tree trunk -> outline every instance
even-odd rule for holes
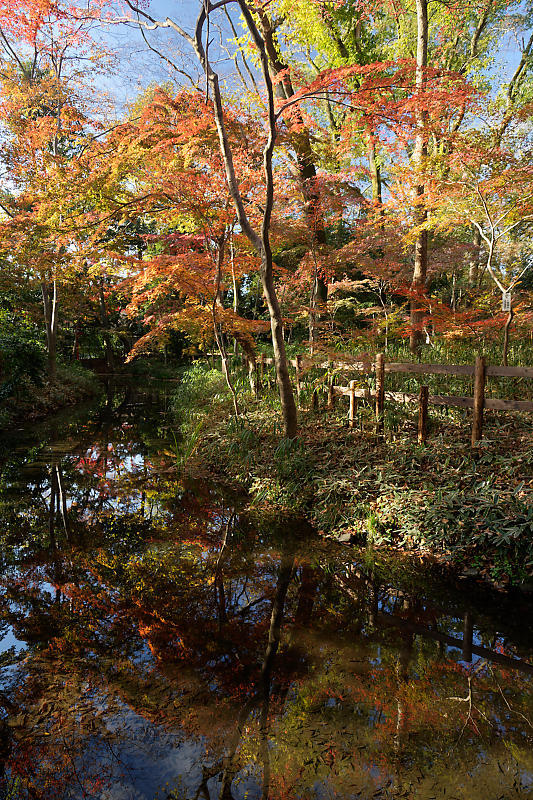
[[[271,255],[263,252],[262,257],[263,264],[262,275],[263,290],[269,313],[277,381],[284,423],[284,432],[286,437],[293,438],[297,435],[297,410],[289,374],[283,332],[283,322],[280,308],[273,280]]]
[[[416,0],[417,22],[417,49],[416,88],[419,93],[423,90],[425,81],[425,70],[427,66],[428,38],[428,17],[427,0]],[[424,290],[426,284],[427,270],[428,234],[426,229],[419,231],[415,242],[414,265],[412,288],[415,292],[420,293]],[[417,130],[413,155],[413,162],[416,169],[422,169],[427,152],[425,128],[427,114],[420,99],[415,111],[416,117]],[[410,345],[411,352],[415,353],[419,350],[422,339],[421,327],[424,313],[420,310],[420,297],[414,297],[411,301],[410,322],[411,326]],[[418,227],[427,222],[427,211],[423,203],[424,187],[423,183],[419,182],[416,188],[417,202],[415,213],[415,222]]]
[[[233,238],[231,234],[230,243],[230,253],[231,265],[232,277],[233,299],[233,310],[236,316],[238,314],[239,294],[238,283],[236,279],[235,271],[234,266],[234,253]],[[237,347],[238,343],[236,338],[234,344],[234,354],[237,355]]]
[[[277,128],[273,86],[269,69],[265,43],[255,23],[254,18],[244,0],[239,0],[239,5],[259,54],[268,101],[268,136],[263,152],[263,165],[266,189],[262,223],[260,232],[255,231],[248,218],[240,191],[235,169],[232,150],[227,133],[224,109],[218,75],[212,68],[202,41],[203,20],[207,17],[205,8],[201,10],[197,23],[193,45],[200,61],[205,70],[214,105],[214,115],[219,141],[220,150],[224,165],[229,189],[241,229],[262,259],[261,276],[264,294],[269,312],[278,386],[284,425],[285,437],[294,438],[297,433],[297,419],[296,406],[289,376],[283,334],[283,321],[274,283],[272,257],[269,235],[274,198],[273,157]]]
[[[48,376],[51,380],[55,379],[57,370],[56,356],[57,344],[57,285],[55,279],[50,282],[42,282],[41,287],[44,313],[47,347]]]
[[[375,141],[373,137],[369,137],[368,144],[368,150],[369,166],[372,185],[372,198],[373,202],[381,205],[382,201],[382,194],[381,171],[376,159],[376,154]]]
[[[79,328],[77,323],[74,329],[74,341],[72,351],[72,359],[79,361]]]
[[[274,198],[273,158],[277,129],[274,89],[270,73],[265,41],[258,29],[253,15],[245,0],[237,1],[259,55],[267,98],[268,120],[268,135],[263,151],[263,168],[265,180],[265,199],[260,232],[253,228],[248,217],[236,174],[233,153],[226,127],[225,113],[218,74],[212,68],[203,39],[204,24],[211,10],[209,4],[202,5],[195,27],[194,38],[178,27],[180,34],[192,45],[205,72],[207,85],[212,97],[215,123],[218,135],[220,151],[225,170],[229,193],[232,199],[240,228],[261,258],[261,277],[270,317],[275,362],[285,431],[285,435],[291,438],[297,434],[296,406],[289,377],[284,343],[282,318],[273,278],[271,249],[269,235]]]
[[[247,370],[251,390],[255,397],[257,397],[259,388],[258,383],[257,376],[256,353],[252,343],[245,334],[234,332],[235,342],[235,346],[240,346],[243,354]]]
[[[468,281],[469,287],[472,289],[477,286],[479,273],[480,259],[481,234],[477,228],[474,228],[474,235],[473,244],[475,249],[469,264]]]
[[[320,196],[316,184],[317,173],[308,129],[304,125],[303,119],[298,113],[295,117],[299,130],[293,132],[291,143],[295,151],[299,177],[305,206],[304,210],[311,239],[311,247],[319,247],[325,244],[326,238],[323,216],[320,207]],[[294,95],[294,90],[287,65],[280,55],[271,21],[265,11],[261,9],[259,16],[262,33],[268,58],[269,72],[274,79],[282,72],[283,78],[275,83],[275,91],[277,96],[284,99],[288,99]],[[327,282],[324,276],[315,271],[312,292],[313,302],[325,303],[327,299]]]
[[[230,374],[227,353],[224,341],[224,336],[223,332],[219,327],[217,312],[217,308],[222,308],[222,294],[221,290],[222,270],[225,248],[225,233],[217,240],[218,249],[216,260],[215,288],[213,301],[211,309],[212,313],[214,337],[221,357],[223,374],[232,397],[235,416],[239,418],[240,412],[236,392]]]
[[[106,358],[106,363],[109,370],[113,372],[115,359],[110,333],[109,317],[108,317],[102,278],[99,288],[99,295],[100,317],[102,327]]]

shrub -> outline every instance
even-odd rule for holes
[[[179,420],[182,433],[186,433],[200,421],[209,415],[222,412],[231,403],[231,397],[224,378],[221,372],[199,364],[195,364],[183,371],[180,382],[174,394],[172,402],[172,409],[174,414]]]
[[[46,355],[44,347],[36,340],[25,335],[25,331],[17,329],[13,334],[4,333],[0,334],[0,401],[17,394],[17,391],[29,381],[38,385],[42,383],[45,367]]]
[[[175,438],[176,460],[179,468],[183,468],[200,443],[201,437],[210,419],[213,423],[221,418],[225,418],[229,413],[231,405],[231,397],[224,378],[220,372],[198,363],[182,371],[181,380],[174,394],[172,402],[172,411],[178,422],[179,438]]]

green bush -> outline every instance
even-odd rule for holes
[[[172,411],[178,423],[179,436],[175,438],[176,461],[179,467],[183,468],[200,443],[201,437],[209,422],[213,424],[229,415],[231,407],[231,396],[224,377],[221,372],[212,369],[205,365],[195,364],[182,371],[180,382],[173,396],[172,403]]]
[[[56,378],[57,382],[65,385],[65,386],[84,394],[90,393],[94,390],[97,380],[92,372],[76,362],[72,362],[67,365],[58,365],[57,369]]]
[[[41,361],[41,366],[33,381],[27,370],[22,370],[16,375],[17,381],[11,385],[7,381],[0,386],[5,391],[0,397],[0,430],[7,428],[16,421],[22,422],[43,417],[63,407],[77,402],[84,398],[97,392],[98,382],[92,373],[77,364],[67,365],[58,365],[55,381],[43,383],[44,367],[44,357]]]
[[[509,555],[516,564],[520,563],[529,571],[533,566],[533,506],[530,493],[524,494],[522,485],[504,492],[496,488],[492,480],[486,479],[474,483],[470,492],[449,489],[400,491],[379,498],[377,504],[377,517],[380,522],[378,544],[386,537],[390,541],[401,545],[410,544],[425,545],[434,550],[445,549],[457,554],[471,552],[475,550],[494,551]],[[376,532],[369,525],[369,537],[376,540]]]
[[[220,413],[231,404],[231,397],[224,378],[221,372],[199,364],[195,364],[183,371],[180,382],[174,394],[172,402],[172,409],[180,424],[180,428],[183,433],[187,432],[208,415]]]
[[[46,353],[41,343],[26,335],[26,330],[17,329],[12,333],[0,333],[0,401],[17,394],[25,385],[28,381],[34,384],[41,385],[45,369]]]

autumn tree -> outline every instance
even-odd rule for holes
[[[126,5],[135,16],[124,19],[115,16],[112,20],[119,23],[136,21],[143,30],[171,28],[196,56],[205,74],[207,95],[212,103],[213,115],[228,188],[239,227],[258,255],[261,263],[260,272],[265,299],[269,313],[278,387],[286,436],[293,438],[297,432],[297,418],[296,405],[289,375],[283,332],[283,321],[275,286],[270,231],[274,199],[274,171],[273,160],[277,134],[277,120],[274,88],[269,68],[265,42],[248,4],[243,0],[238,3],[256,50],[266,92],[266,115],[264,121],[264,141],[262,149],[264,194],[261,217],[257,227],[246,209],[241,186],[241,179],[237,172],[234,153],[228,133],[228,112],[221,85],[221,81],[209,49],[209,37],[204,41],[215,7],[203,4],[198,13],[194,34],[189,34],[179,23],[172,19],[158,20],[142,8],[127,0]]]
[[[12,18],[0,18],[0,43],[3,49],[0,74],[2,82],[1,112],[7,134],[2,145],[2,158],[4,169],[2,199],[4,245],[12,272],[39,284],[42,296],[50,377],[55,377],[60,295],[62,287],[74,276],[77,247],[74,231],[83,191],[77,194],[76,190],[87,177],[80,165],[79,157],[88,138],[97,131],[99,123],[92,115],[85,92],[89,78],[84,61],[94,54],[90,31],[91,23],[78,23],[52,3],[23,6]]]
[[[531,252],[530,233],[533,220],[533,186],[531,172],[531,154],[522,137],[520,146],[513,136],[500,146],[496,145],[490,132],[478,130],[457,141],[454,151],[448,155],[444,179],[435,182],[435,190],[441,198],[435,208],[435,219],[444,228],[464,226],[467,219],[477,230],[485,248],[485,262],[481,261],[476,276],[479,285],[486,277],[503,296],[515,287],[531,266]],[[507,309],[508,315],[504,331],[503,364],[507,363],[509,329],[514,313],[511,299]]]
[[[247,362],[252,389],[256,389],[254,331],[264,328],[264,324],[242,318],[236,306],[236,283],[244,277],[257,273],[259,264],[248,243],[236,229],[236,217],[218,147],[212,107],[200,93],[183,90],[173,97],[160,88],[144,105],[138,102],[129,123],[118,126],[100,147],[113,156],[102,159],[98,181],[101,195],[110,200],[98,209],[102,220],[91,237],[95,260],[103,244],[110,259],[123,266],[121,288],[130,293],[129,313],[143,315],[150,330],[134,346],[130,358],[165,340],[172,330],[184,331],[202,347],[215,342],[222,358],[223,369],[238,415],[238,406],[229,371],[227,341],[233,339],[240,347]],[[228,114],[228,128],[234,155],[243,183],[243,193],[251,216],[259,216],[262,188],[260,169],[261,155],[255,148],[255,125],[237,107]],[[144,250],[136,254],[127,248],[118,227],[113,235],[112,222],[124,224],[145,221]],[[225,302],[230,285],[234,294],[232,308]]]

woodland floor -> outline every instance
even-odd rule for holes
[[[416,414],[400,411],[382,438],[376,435],[371,408],[360,408],[357,430],[348,430],[345,409],[300,412],[300,437],[293,442],[280,438],[279,423],[272,423],[272,410],[266,402],[249,402],[243,422],[223,416],[207,427],[188,456],[185,468],[193,477],[215,477],[249,491],[250,506],[302,514],[323,534],[345,542],[413,551],[443,561],[466,576],[486,580],[503,589],[512,584],[533,591],[533,482],[532,415],[486,412],[482,444],[475,451],[470,446],[470,420],[464,412],[434,413],[426,446],[416,444]]]

